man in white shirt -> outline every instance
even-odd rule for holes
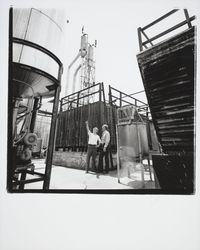
[[[101,143],[99,159],[99,169],[97,169],[101,172],[103,172],[103,160],[103,159],[105,155],[105,170],[104,172],[107,173],[109,172],[109,148],[110,138],[110,134],[108,130],[108,125],[104,124],[102,127],[102,131],[103,131],[101,139]]]
[[[89,128],[88,121],[86,121],[86,127],[88,134],[89,137],[88,142],[88,147],[86,161],[86,173],[88,173],[90,163],[90,159],[92,156],[92,162],[93,168],[97,171],[95,162],[97,153],[97,148],[100,144],[101,141],[99,135],[97,134],[98,132],[98,128],[96,127],[93,128],[93,132],[91,132]]]

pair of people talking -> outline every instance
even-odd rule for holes
[[[92,158],[92,165],[96,173],[97,172],[101,172],[108,173],[109,171],[109,148],[110,138],[110,134],[108,130],[108,125],[104,124],[102,127],[102,133],[101,140],[98,134],[98,128],[96,127],[93,128],[92,132],[90,131],[88,121],[86,121],[86,127],[88,134],[89,139],[88,140],[88,147],[86,161],[86,172],[87,174],[89,170],[90,160],[91,156]],[[99,163],[97,168],[96,163],[97,148],[99,148],[100,153],[99,158]],[[105,156],[105,169],[103,169],[103,159]]]

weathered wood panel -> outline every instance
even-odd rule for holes
[[[195,89],[194,82],[194,61],[195,39],[195,28],[193,27],[189,29],[169,39],[168,39],[137,55],[137,58],[143,81],[146,93],[157,135],[164,152],[193,152],[194,148],[194,111],[195,113],[194,98]]]
[[[92,127],[98,127],[99,131],[99,135],[101,136],[102,132],[101,128],[104,123],[108,124],[111,137],[111,145],[113,149],[116,147],[116,137],[114,128],[115,124],[113,124],[113,115],[117,113],[116,112],[113,106],[114,113],[112,111],[112,107],[108,105],[103,103],[96,102],[91,104],[87,105],[65,111],[59,113],[58,120],[56,140],[56,149],[60,148],[76,150],[81,150],[85,151],[87,147],[88,136],[86,130],[85,121],[89,120],[89,126],[92,131]],[[101,117],[101,122],[99,118],[99,117]]]

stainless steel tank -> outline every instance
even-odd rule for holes
[[[60,24],[64,22],[64,12],[52,9],[42,11],[34,8],[28,9],[19,9],[15,8],[13,11],[13,38],[12,42],[13,48],[13,82],[14,96],[24,98],[32,96],[43,96],[49,97],[54,94],[55,85],[57,84],[59,67],[62,63],[60,62],[62,49],[63,33]]]
[[[81,37],[81,50],[80,48],[81,56],[82,58],[86,56],[88,48],[88,35],[87,34],[83,34]]]

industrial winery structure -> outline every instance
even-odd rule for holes
[[[63,66],[62,57],[59,51],[61,47],[59,43],[62,39],[62,29],[60,25],[63,21],[63,16],[54,11],[44,12],[34,9],[14,9],[10,8],[9,64],[9,107],[12,112],[9,114],[10,132],[8,136],[8,149],[12,157],[8,159],[8,191],[13,192],[21,192],[26,190],[26,185],[35,182],[43,182],[42,190],[50,190],[50,182],[52,165],[85,170],[88,144],[88,137],[85,122],[88,121],[90,129],[96,127],[101,131],[102,125],[107,124],[110,135],[109,150],[109,170],[114,172],[119,184],[125,173],[131,180],[131,171],[139,170],[141,174],[142,188],[149,189],[145,185],[144,171],[148,174],[154,190],[169,193],[192,193],[194,189],[194,162],[195,150],[194,146],[195,126],[195,81],[195,27],[191,24],[195,17],[189,17],[188,11],[184,8],[185,20],[171,28],[151,38],[147,37],[146,30],[179,10],[175,9],[144,27],[137,28],[140,52],[136,55],[148,103],[148,104],[136,98],[137,93],[129,94],[119,90],[109,85],[108,95],[105,91],[105,83],[95,81],[95,62],[94,53],[98,43],[90,44],[88,40],[88,35],[82,30],[80,50],[71,63],[66,67],[65,96],[60,99],[61,81]],[[33,159],[34,152],[40,151],[42,144],[46,151],[44,172],[36,171]],[[183,26],[185,30],[158,43],[154,41]],[[45,98],[50,98],[53,105],[52,112],[42,110],[42,103]],[[73,77],[70,82],[70,72],[77,61],[78,65],[74,72]],[[42,116],[46,116],[46,125],[40,121]],[[90,165],[91,171],[95,172],[94,166]],[[48,126],[49,134],[44,132]],[[147,160],[147,165],[143,164],[144,160]]]

